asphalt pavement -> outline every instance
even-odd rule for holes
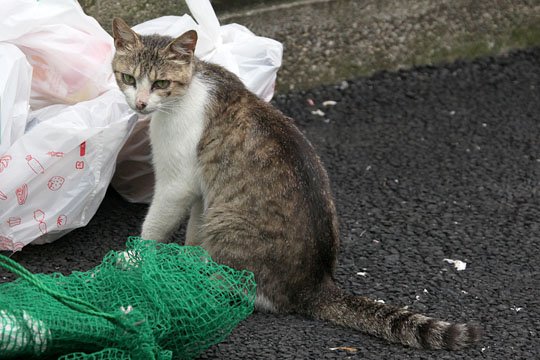
[[[330,175],[341,225],[341,247],[336,279],[347,290],[451,321],[471,321],[481,324],[485,335],[477,346],[458,352],[416,350],[388,343],[373,337],[325,323],[295,316],[256,313],[239,325],[227,340],[213,347],[201,356],[206,359],[540,359],[540,49],[530,49],[496,57],[395,72],[380,72],[368,78],[359,78],[331,86],[276,96],[273,104],[292,117],[317,149]],[[87,227],[76,230],[52,244],[27,247],[12,257],[34,272],[61,272],[67,274],[74,270],[86,270],[96,265],[109,250],[122,248],[128,235],[137,235],[147,209],[145,205],[129,204],[110,188],[95,217]],[[13,280],[14,276],[0,269],[0,282]],[[182,228],[175,234],[180,243],[183,236]]]

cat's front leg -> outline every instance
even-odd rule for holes
[[[189,211],[195,198],[195,194],[191,191],[184,189],[184,191],[177,191],[180,189],[162,188],[156,185],[155,193],[147,215],[143,223],[141,237],[145,239],[161,242],[167,241],[170,236],[178,227]]]
[[[195,246],[200,245],[200,238],[199,234],[202,222],[203,210],[203,199],[199,196],[193,203],[186,231],[186,236],[185,245]]]

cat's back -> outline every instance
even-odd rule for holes
[[[199,146],[199,153],[207,192],[206,199],[213,208],[222,210],[219,214],[236,214],[238,219],[256,222],[260,232],[275,238],[289,239],[287,243],[297,243],[299,247],[293,253],[313,252],[313,259],[329,268],[333,268],[334,262],[333,256],[338,242],[338,226],[327,174],[313,147],[289,117],[248,91],[235,76],[217,68],[213,76],[219,77],[213,85],[213,102],[207,126]],[[293,227],[288,226],[293,222],[297,225]],[[281,232],[288,229],[286,234]]]
[[[319,160],[312,146],[309,142],[295,125],[293,120],[268,103],[262,100],[248,90],[237,76],[217,65],[202,62],[198,63],[200,75],[209,82],[209,86],[212,95],[209,104],[209,119],[205,135],[201,144],[202,148],[219,138],[222,147],[230,147],[229,151],[253,151],[246,155],[254,155],[258,159],[278,157],[299,162],[310,163],[314,167],[319,167],[323,170]]]
[[[223,163],[230,163],[235,167],[240,167],[247,171],[258,171],[252,176],[268,176],[286,172],[295,181],[301,181],[300,177],[319,180],[318,187],[328,187],[326,173],[315,151],[310,143],[295,125],[293,120],[268,103],[262,100],[248,90],[235,75],[216,65],[205,64],[205,71],[204,76],[210,79],[212,91],[208,123],[198,149],[213,153],[217,157],[213,160]]]

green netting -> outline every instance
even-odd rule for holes
[[[51,275],[33,274],[5,256],[0,256],[0,265],[21,277],[15,281],[0,285],[0,358],[26,358],[42,356],[54,356],[63,360],[97,360],[182,359],[195,357],[212,345],[223,340],[237,324],[252,313],[255,296],[255,285],[253,274],[216,264],[202,248],[158,243],[133,237],[128,239],[126,252],[109,252],[99,266],[87,272],[75,272],[68,276],[56,273]]]

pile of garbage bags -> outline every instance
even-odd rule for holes
[[[147,130],[150,119],[139,116],[129,108],[115,82],[111,67],[111,61],[115,51],[112,37],[73,0],[3,0],[0,24],[0,150],[0,250],[17,251],[29,243],[44,243],[53,241],[71,230],[86,225],[96,212],[110,183],[126,200],[134,202],[149,202],[153,192],[153,175]],[[157,33],[176,37],[188,30],[197,30],[199,38],[195,54],[201,59],[219,64],[238,75],[250,90],[267,101],[272,98],[277,71],[281,65],[282,45],[274,40],[257,36],[241,25],[231,24],[221,26],[208,0],[185,0],[192,15],[160,17],[137,25],[132,29],[141,34]]]

